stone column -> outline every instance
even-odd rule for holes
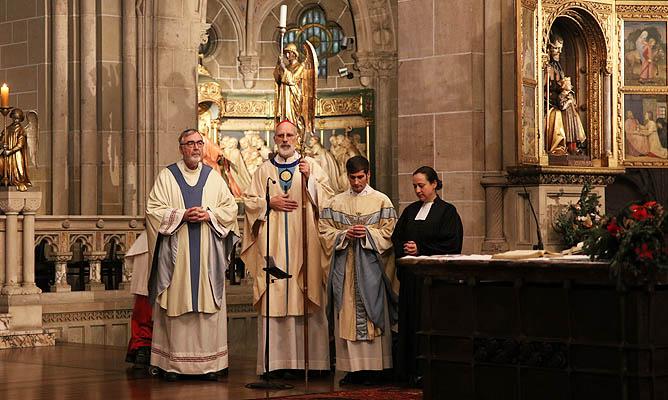
[[[361,85],[375,87],[375,147],[374,151],[376,155],[385,155],[381,157],[376,157],[376,185],[379,190],[386,193],[396,205],[399,199],[397,179],[398,167],[398,161],[396,157],[397,133],[396,123],[397,107],[396,97],[397,93],[396,82],[396,75],[397,57],[395,53],[387,52],[380,52],[376,53],[356,53],[353,57],[356,61],[355,69],[359,71]]]
[[[40,208],[41,202],[41,192],[25,192],[26,197],[22,213],[23,217],[23,273],[22,292],[26,294],[41,293],[41,289],[38,288],[35,283],[35,265],[34,261],[35,247],[35,213]]]
[[[0,211],[6,215],[5,230],[5,250],[4,254],[5,258],[5,281],[1,293],[6,295],[17,294],[21,294],[21,289],[19,283],[22,276],[20,269],[18,257],[19,252],[18,213],[24,208],[24,200],[21,196],[22,192],[18,192],[14,187],[3,187],[0,193]]]
[[[52,41],[53,52],[52,61],[52,97],[51,101],[52,109],[52,134],[51,147],[52,151],[51,170],[52,194],[52,214],[57,215],[69,214],[69,177],[68,154],[68,106],[69,102],[68,83],[68,0],[53,0]]]
[[[137,131],[138,127],[137,108],[137,26],[136,10],[135,8],[136,0],[123,0],[123,130],[123,158],[124,162],[123,197],[123,211],[125,215],[137,215],[137,172],[138,138]]]
[[[183,128],[197,126],[197,91],[196,78],[197,54],[200,38],[201,16],[206,2],[198,0],[185,0],[179,3],[183,7],[174,7],[169,1],[142,1],[137,4],[137,15],[139,20],[137,32],[138,39],[139,109],[139,146],[140,156],[139,171],[138,210],[144,210],[146,193],[151,189],[155,177],[162,168],[172,163],[178,155],[176,136]]]
[[[55,261],[55,275],[54,284],[50,286],[50,292],[71,292],[71,287],[67,281],[67,262],[71,260],[72,256],[72,252],[57,252],[53,257],[53,261]]]
[[[116,253],[122,260],[122,280],[119,285],[119,290],[129,290],[131,283],[133,271],[131,266],[126,262],[124,253]]]
[[[96,43],[97,39],[96,14],[96,0],[80,0],[81,14],[80,22],[81,26],[81,184],[80,191],[81,215],[96,215],[98,211],[98,156],[99,152],[97,118],[97,54]]]
[[[85,291],[105,291],[105,285],[101,281],[101,261],[106,257],[106,252],[101,251],[94,251],[84,255],[85,259],[89,264],[89,282],[85,286]]]
[[[503,191],[506,184],[505,172],[503,172],[502,91],[500,76],[502,69],[502,60],[501,33],[498,28],[502,9],[501,0],[490,0],[485,2],[484,12],[485,30],[484,67],[485,71],[484,94],[484,105],[485,171],[481,180],[481,184],[485,190],[485,238],[482,245],[482,253],[494,253],[506,251],[509,247],[504,235],[504,210]]]
[[[18,283],[19,269],[17,254],[18,246],[18,212],[21,208],[6,208],[3,203],[2,208],[3,213],[6,214],[5,245],[5,266],[6,270],[5,283],[1,293],[4,294],[20,294],[20,288]]]
[[[154,175],[150,165],[154,164],[154,155],[151,143],[155,127],[154,108],[153,104],[154,94],[153,71],[155,67],[154,62],[154,36],[153,3],[145,1],[137,5],[137,38],[138,50],[137,55],[138,105],[138,115],[142,116],[138,120],[138,139],[137,143],[138,151],[138,180],[137,209],[143,211],[145,207],[145,200],[151,187]]]

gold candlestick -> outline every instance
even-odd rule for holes
[[[7,138],[7,134],[6,130],[7,126],[6,121],[9,114],[14,107],[9,106],[7,107],[0,107],[0,112],[3,116],[3,127],[1,132],[2,136],[2,152],[0,156],[6,159],[5,152],[8,147]],[[3,162],[2,175],[2,182],[3,186],[8,186],[9,183],[8,170],[6,167],[6,162]]]

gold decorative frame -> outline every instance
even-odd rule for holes
[[[372,161],[376,158],[372,151],[375,141],[374,134],[375,130],[374,93],[371,89],[358,90],[342,92],[326,91],[319,92],[316,104],[316,132],[320,132],[321,142],[324,137],[324,130],[346,130],[350,128],[363,128],[365,133],[366,157]],[[222,96],[224,107],[221,119],[220,129],[224,131],[257,130],[265,133],[265,141],[269,144],[270,132],[274,129],[273,110],[274,97],[270,94],[260,94],[252,93],[235,93]]]
[[[587,102],[589,119],[586,127],[591,141],[590,150],[592,161],[603,158],[601,147],[603,133],[602,97],[604,90],[601,80],[601,72],[610,73],[612,46],[614,39],[611,35],[611,30],[609,26],[612,13],[612,5],[585,1],[546,1],[543,14],[542,50],[547,59],[549,34],[553,24],[559,16],[565,16],[576,20],[588,38],[593,39],[587,42],[590,47],[590,56],[587,60]],[[582,10],[596,21],[595,26],[582,17]]]
[[[517,28],[516,35],[517,50],[516,55],[517,94],[516,99],[516,106],[519,111],[516,120],[517,128],[517,160],[520,165],[534,165],[539,164],[539,150],[542,146],[542,139],[540,133],[540,122],[542,118],[538,99],[539,93],[539,67],[538,46],[536,35],[538,31],[538,0],[524,0],[516,2],[516,24]],[[533,37],[529,39],[533,47],[533,77],[524,76],[524,42],[525,22],[524,18],[525,13],[531,13],[530,18],[532,22],[531,32],[533,32]],[[525,121],[529,121],[527,104],[533,104],[533,131],[535,136],[533,142],[533,148],[526,148],[532,141],[525,142]],[[533,99],[524,98],[525,88],[533,89]]]
[[[367,102],[368,97],[373,95],[369,90],[361,90],[363,91],[351,92],[345,94],[329,93],[319,93],[316,105],[316,117],[335,117],[355,115],[366,115],[372,113],[373,102]],[[270,96],[249,94],[250,95],[237,95],[225,97],[223,100],[225,105],[224,109],[223,118],[272,118],[274,98]]]
[[[549,165],[548,156],[544,146],[544,86],[543,71],[549,60],[548,50],[549,34],[553,24],[558,17],[564,16],[569,18],[579,25],[585,36],[591,39],[587,43],[588,52],[586,81],[588,85],[586,91],[589,118],[585,125],[589,136],[591,160],[595,167],[609,164],[608,155],[602,144],[604,140],[604,82],[602,77],[613,73],[613,57],[616,47],[612,18],[614,11],[612,0],[587,1],[551,0],[522,0],[516,2],[516,39],[517,43],[516,66],[516,98],[517,116],[516,120],[517,138],[517,165]],[[523,56],[522,49],[524,27],[523,25],[522,12],[533,12],[535,17],[533,30],[535,71],[534,79],[528,79],[522,75]],[[523,88],[535,85],[536,91],[534,101],[535,129],[536,137],[533,143],[535,149],[524,149],[523,125],[527,117],[526,105],[531,103],[523,97]],[[614,132],[614,126],[610,126],[610,132]]]
[[[622,48],[618,52],[618,63],[616,84],[618,93],[617,98],[617,118],[616,143],[618,150],[617,155],[618,161],[621,165],[629,167],[658,168],[668,168],[668,159],[658,159],[654,160],[644,159],[638,159],[628,160],[626,157],[624,123],[625,113],[625,95],[629,94],[646,95],[668,95],[668,86],[624,86],[624,52]],[[621,43],[624,32],[624,22],[664,22],[668,25],[668,5],[661,1],[643,5],[630,2],[624,2],[615,6],[617,17],[616,34]]]

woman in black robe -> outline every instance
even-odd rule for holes
[[[397,223],[392,237],[396,258],[408,255],[416,256],[421,255],[461,254],[463,236],[463,228],[460,216],[453,205],[442,200],[436,192],[442,188],[442,183],[432,167],[422,166],[413,173],[413,184],[416,195],[419,200],[409,205],[402,213]]]
[[[462,249],[463,229],[460,216],[454,206],[442,200],[436,193],[442,188],[442,183],[433,168],[424,166],[415,171],[413,175],[413,186],[419,201],[412,203],[404,210],[397,223],[392,238],[396,258],[411,255],[460,254]],[[418,360],[418,341],[415,333],[420,327],[420,313],[415,314],[416,310],[422,310],[421,297],[417,295],[422,292],[422,287],[412,274],[405,274],[405,267],[399,266],[397,272],[401,283],[399,298],[399,334],[394,353],[396,378],[417,386],[421,386],[422,366]]]

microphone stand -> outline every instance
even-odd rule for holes
[[[266,232],[266,244],[265,267],[263,270],[265,271],[265,303],[266,307],[265,316],[265,339],[264,370],[263,381],[250,383],[244,386],[253,389],[269,389],[282,390],[295,388],[293,385],[275,382],[270,382],[269,373],[269,325],[270,319],[269,315],[270,299],[270,292],[269,288],[270,282],[271,269],[275,268],[270,261],[269,251],[270,235],[270,206],[269,183],[276,184],[276,181],[270,177],[267,177],[265,192],[266,210],[265,214]]]
[[[526,188],[523,184],[522,186],[527,197],[534,220],[536,224],[537,239],[538,241],[537,245],[533,245],[533,250],[544,250],[544,246],[539,222],[535,210],[531,201],[530,196]]]

